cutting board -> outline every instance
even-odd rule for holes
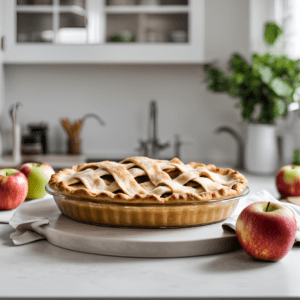
[[[185,228],[148,229],[134,228],[121,228],[91,225],[74,221],[64,216],[57,207],[53,198],[40,201],[32,201],[22,204],[17,210],[13,218],[14,220],[23,222],[35,219],[39,219],[45,217],[49,219],[49,224],[41,226],[36,229],[37,233],[43,236],[52,244],[66,249],[83,252],[106,255],[130,257],[164,258],[169,257],[183,257],[214,254],[231,251],[240,247],[234,232],[225,232],[222,228],[222,222],[204,226]]]
[[[300,196],[296,197],[286,197],[284,200],[287,202],[292,203],[296,205],[300,206]]]

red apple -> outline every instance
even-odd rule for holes
[[[290,250],[294,243],[297,230],[297,223],[293,212],[287,207],[277,203],[267,202],[255,202],[246,207],[240,214],[237,220],[236,227],[236,231],[239,242],[246,253],[256,259],[270,261],[277,261],[283,258]]]
[[[28,189],[28,182],[26,177],[23,173],[18,170],[14,169],[2,169],[0,172],[0,210],[11,210],[16,208],[23,203],[27,195]]]
[[[300,166],[298,165],[286,165],[288,166],[284,166],[277,172],[276,179],[276,184],[278,191],[281,195],[286,197],[293,196],[300,196]]]
[[[51,175],[55,173],[54,169],[48,164],[46,163],[38,164],[40,163],[26,163],[21,166],[20,169],[21,172],[24,173],[27,178],[29,186],[28,193],[26,198],[27,200],[32,199],[36,199],[44,197],[46,193],[45,187],[46,185],[49,181],[51,177]]]

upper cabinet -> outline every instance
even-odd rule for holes
[[[204,24],[204,0],[4,0],[4,35],[2,39],[4,50],[4,63],[10,64],[17,63],[204,63]]]

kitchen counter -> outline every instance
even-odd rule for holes
[[[229,298],[260,297],[300,297],[300,245],[295,245],[288,254],[280,261],[275,263],[256,261],[247,256],[242,249],[233,252],[215,255],[181,258],[155,259],[114,257],[82,253],[66,250],[52,245],[45,240],[15,247],[10,239],[10,234],[15,230],[6,224],[0,224],[0,242],[1,264],[0,280],[1,284],[0,297],[33,298],[55,297],[98,298],[188,298],[225,297]],[[274,196],[278,197],[273,176],[257,176],[245,174],[248,179],[251,193],[265,189],[271,192]]]
[[[86,157],[83,155],[79,155],[57,154],[42,154],[40,155],[22,155],[21,159],[22,159],[21,163],[14,162],[12,156],[8,155],[3,156],[0,161],[0,168],[18,168],[21,164],[29,162],[33,162],[46,163],[50,164],[54,169],[69,168],[73,167],[71,166],[82,164],[86,162]]]

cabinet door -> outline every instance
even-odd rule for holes
[[[5,31],[7,36],[8,48],[4,56],[4,63],[204,63],[204,0],[66,0],[5,0],[7,19],[5,25]]]

